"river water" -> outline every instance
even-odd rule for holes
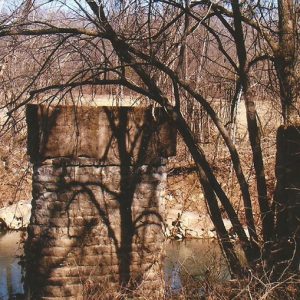
[[[214,240],[208,239],[192,239],[194,240],[176,241],[167,241],[166,246],[165,273],[165,279],[167,286],[167,292],[174,294],[181,292],[185,288],[191,289],[191,282],[204,282],[208,280],[213,283],[222,282],[230,279],[230,273],[223,257],[218,243]],[[198,296],[201,296],[201,290],[197,289]]]
[[[228,270],[221,255],[219,246],[216,241],[208,240],[188,240],[184,241],[166,241],[166,255],[164,267],[165,273],[165,279],[169,290],[173,293],[180,292],[186,281],[191,279],[204,280],[209,276],[210,280],[219,281],[223,281],[229,279],[229,275]],[[22,269],[20,265],[20,256],[23,252],[23,244],[21,244],[22,232],[11,232],[0,235],[0,300],[20,299],[18,297],[24,293],[22,281],[23,276]]]
[[[0,299],[3,300],[12,299],[16,299],[20,295],[24,293],[22,281],[23,276],[22,269],[19,263],[20,261],[20,256],[23,252],[23,247],[20,242],[21,240],[22,232],[11,231],[5,234],[0,234]]]

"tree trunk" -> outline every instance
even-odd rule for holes
[[[296,73],[297,51],[297,33],[296,14],[295,10],[296,6],[295,1],[291,0],[278,0],[279,29],[279,42],[277,51],[274,54],[274,62],[279,82],[280,95],[284,125],[278,129],[277,138],[277,146],[276,169],[277,184],[274,197],[275,203],[274,207],[276,216],[276,238],[275,242],[272,246],[272,253],[268,263],[269,269],[273,268],[271,274],[274,280],[278,280],[292,272],[299,272],[299,262],[300,252],[299,248],[300,222],[300,161],[299,156],[300,146],[300,135],[298,101],[298,82]]]
[[[300,256],[300,172],[300,126],[290,126],[286,127],[282,126],[278,129],[277,138],[277,147],[276,170],[277,184],[275,194],[276,228],[276,242],[273,246],[273,252],[270,258],[269,265],[274,267],[272,277],[278,281],[278,277],[287,275],[291,272],[296,273],[299,271]]]
[[[251,90],[247,64],[247,55],[244,32],[242,22],[242,16],[240,8],[240,4],[238,0],[232,0],[231,4],[234,17],[234,36],[239,65],[239,79],[243,90],[246,109],[247,123],[250,143],[251,147],[256,178],[257,190],[262,226],[264,244],[272,239],[274,223],[273,220],[273,216],[267,196],[267,188],[265,176],[263,157],[259,128],[257,123],[256,110],[254,100],[254,96]],[[249,229],[249,233],[253,235],[251,238],[253,247],[257,249],[258,238],[256,233],[252,209],[252,202],[248,203],[245,203],[245,213]],[[260,255],[260,251],[256,251],[258,254],[257,260]]]
[[[249,85],[247,81],[244,86],[244,98],[246,107],[247,121],[248,131],[249,135],[249,139],[252,151],[254,168],[255,169],[256,179],[258,198],[258,202],[260,210],[262,226],[263,239],[266,244],[273,239],[274,225],[274,218],[267,195],[267,188],[263,158],[263,154],[261,145],[260,130],[257,121],[256,111],[255,104],[253,100],[254,96]]]
[[[295,124],[295,123],[299,122],[299,113],[297,105],[298,91],[298,85],[299,85],[296,73],[297,49],[297,34],[296,11],[295,13],[296,5],[293,0],[278,0],[279,29],[279,45],[277,51],[275,51],[275,66],[279,82],[281,103],[282,107],[282,113],[285,125]]]

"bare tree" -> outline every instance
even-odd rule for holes
[[[266,264],[269,275],[279,261],[270,260],[271,251],[278,243],[276,210],[267,187],[264,160],[254,96],[255,92],[251,86],[256,66],[268,61],[273,79],[277,80],[283,118],[286,124],[297,124],[299,117],[297,107],[299,88],[298,42],[297,37],[299,22],[299,4],[293,0],[279,1],[277,8],[273,2],[211,1],[134,1],[130,3],[126,1],[18,1],[16,6],[5,5],[0,20],[2,79],[4,101],[1,107],[7,116],[3,123],[3,129],[12,126],[10,121],[23,110],[24,105],[31,102],[46,102],[56,104],[71,99],[74,93],[97,92],[100,87],[122,86],[125,94],[141,95],[153,104],[163,106],[167,117],[171,119],[181,135],[193,158],[205,196],[208,210],[217,232],[221,246],[233,276],[243,277],[247,273],[239,260],[224,224],[220,207],[225,211],[240,241],[250,268],[258,274]],[[231,160],[242,196],[244,212],[249,238],[244,230],[241,217],[216,176],[202,144],[197,142],[197,138],[191,128],[199,120],[194,112],[198,108],[205,112],[221,137]],[[227,98],[227,85],[234,89],[229,100],[233,115],[236,102],[242,92],[246,107],[249,138],[256,179],[257,195],[251,194],[241,159],[226,123],[219,115],[210,100],[218,88],[219,98]],[[297,248],[295,261],[299,263],[299,219],[287,237],[298,235],[293,245]],[[258,230],[253,209],[258,203],[262,230]],[[292,272],[298,272],[295,268],[296,263],[293,268],[286,268]]]

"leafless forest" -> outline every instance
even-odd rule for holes
[[[223,253],[233,277],[249,282],[264,295],[274,293],[284,285],[292,284],[299,280],[300,243],[299,172],[299,155],[293,158],[292,166],[287,167],[298,180],[290,184],[281,163],[292,159],[278,155],[280,130],[291,130],[294,144],[300,144],[299,128],[300,59],[299,54],[300,4],[298,0],[228,1],[153,0],[137,1],[118,0],[92,1],[88,0],[58,1],[34,0],[0,1],[0,103],[1,123],[0,158],[1,206],[11,202],[30,197],[31,171],[26,154],[26,137],[25,108],[28,103],[66,104],[81,105],[100,103],[107,96],[114,105],[122,104],[126,99],[133,105],[163,106],[167,118],[171,119],[179,133],[177,156],[169,162],[169,174],[188,178],[187,185],[200,185],[198,200],[193,205],[206,209],[214,224]],[[231,221],[233,230],[238,238],[248,267],[243,264],[223,223],[225,217]],[[170,189],[178,184],[177,180],[171,179]]]

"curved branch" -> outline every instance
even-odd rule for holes
[[[11,36],[36,36],[49,35],[66,34],[85,35],[95,37],[99,37],[106,38],[105,34],[94,30],[91,30],[83,28],[77,28],[55,27],[48,28],[32,29],[28,29],[20,28],[20,26],[17,27],[0,29],[0,37]]]

